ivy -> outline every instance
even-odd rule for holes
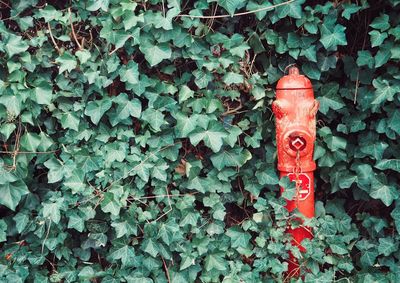
[[[284,0],[162,1],[99,0],[77,1],[6,1],[0,1],[0,214],[0,281],[9,282],[279,282],[286,280],[289,252],[298,257],[302,267],[298,282],[399,282],[400,200],[400,146],[400,80],[399,71],[400,49],[399,0],[326,1]],[[298,212],[287,213],[284,198],[293,199],[296,186],[286,178],[280,178],[276,168],[275,127],[271,109],[276,83],[286,72],[286,66],[295,63],[311,79],[320,107],[317,117],[317,137],[315,148],[316,218],[303,220],[314,232],[314,239],[304,241],[305,253],[292,246],[290,237],[286,232],[288,219],[298,226]],[[286,188],[281,197],[279,187]]]

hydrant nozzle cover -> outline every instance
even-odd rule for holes
[[[302,89],[312,89],[312,85],[310,80],[305,76],[300,74],[298,68],[294,66],[293,66],[289,68],[288,74],[283,77],[278,81],[276,89],[279,90]]]

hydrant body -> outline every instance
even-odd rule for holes
[[[286,200],[287,204],[286,208],[290,212],[297,208],[300,213],[309,218],[314,217],[314,180],[313,171],[317,168],[313,157],[314,145],[316,133],[316,121],[315,117],[319,106],[319,102],[314,97],[313,89],[310,80],[304,76],[299,74],[299,70],[295,67],[291,67],[288,74],[280,79],[277,85],[276,94],[276,100],[273,102],[272,107],[276,120],[276,139],[277,145],[278,167],[281,177],[288,176],[290,180],[296,182],[296,192],[293,200]],[[312,234],[309,228],[303,227],[291,229],[289,224],[287,232],[293,235],[293,244],[299,247],[302,252],[304,249],[301,245],[301,241],[306,238],[312,238]],[[297,267],[291,260],[292,264],[289,261],[289,274]],[[281,187],[281,192],[285,189]]]

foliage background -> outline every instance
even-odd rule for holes
[[[93,0],[86,1],[4,0],[0,2],[1,23],[0,62],[0,134],[2,149],[0,157],[0,281],[5,282],[269,282],[283,280],[288,249],[300,256],[306,282],[399,282],[400,182],[400,79],[399,70],[400,48],[399,0],[365,1],[291,1],[275,8],[245,15],[210,19],[186,17],[181,15],[228,15],[267,7],[284,1],[231,0],[167,1]],[[271,111],[275,83],[282,76],[286,66],[294,62],[312,79],[320,106],[315,156],[318,166],[316,173],[316,218],[306,223],[314,228],[315,239],[307,244],[307,253],[300,255],[283,232],[289,217],[279,196],[277,173],[275,167],[274,121]]]

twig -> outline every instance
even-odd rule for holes
[[[236,113],[239,110],[243,108],[243,106],[240,102],[240,105],[237,107],[233,109],[228,110],[221,114],[221,116],[225,116]]]
[[[57,150],[47,151],[18,151],[17,154],[43,154],[54,153],[60,150],[58,148]],[[1,154],[13,154],[13,152],[5,151],[0,151]]]
[[[183,196],[194,195],[198,193],[199,192],[192,192],[194,193],[182,194],[165,194],[152,196],[138,197],[139,198],[134,197],[133,199],[135,200],[150,199],[158,198],[169,197],[167,198],[174,197],[178,197]]]
[[[163,264],[167,278],[168,283],[172,282],[170,280],[170,278],[169,271],[165,261],[163,257],[161,257],[161,258],[163,262]]]
[[[72,32],[73,37],[77,45],[79,50],[82,50],[82,47],[77,38],[74,28],[72,20],[72,17],[71,8],[68,8],[69,17],[70,21],[70,24]]]
[[[225,14],[225,15],[205,16],[194,15],[184,14],[178,15],[175,17],[187,17],[194,18],[207,19],[226,18],[251,14],[259,12],[271,10],[278,7],[290,4],[291,3],[297,1],[295,0],[290,0],[285,2],[270,6],[261,8],[255,10],[238,13],[231,15]]]
[[[160,219],[162,218],[173,210],[170,199],[168,192],[168,188],[166,188],[166,190],[168,197],[168,201],[169,209],[168,211],[164,213],[156,219],[153,221],[151,222],[156,222]]]
[[[44,251],[44,246],[47,239],[49,235],[52,221],[50,220],[52,219],[49,219],[49,223],[46,235],[42,243],[41,252],[42,255]]]
[[[53,36],[50,24],[50,22],[48,22],[48,30],[50,34],[51,39],[54,46],[58,53],[61,54],[61,51],[56,42]]]

